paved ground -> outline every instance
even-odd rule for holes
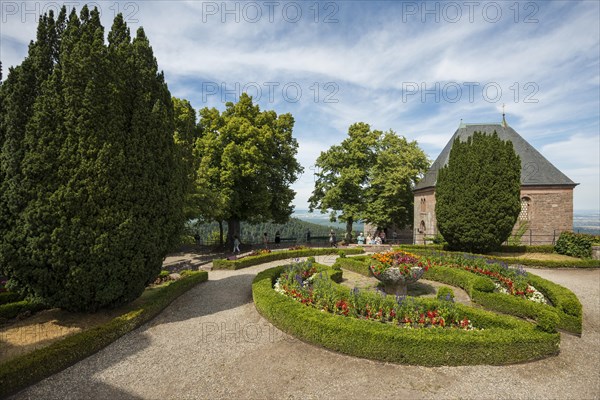
[[[252,302],[251,283],[257,272],[280,262],[234,271],[211,271],[209,281],[196,287],[180,297],[154,320],[118,340],[100,352],[18,394],[18,399],[160,399],[213,398],[308,399],[316,398],[363,399],[377,398],[528,399],[599,399],[600,393],[600,270],[533,270],[539,275],[570,288],[578,295],[584,306],[584,331],[581,338],[563,333],[560,355],[539,361],[509,366],[443,367],[432,368],[381,363],[337,354],[288,337],[272,326],[257,313]]]

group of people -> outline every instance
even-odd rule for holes
[[[386,236],[385,231],[381,230],[382,231],[376,231],[374,235],[371,235],[369,232],[366,237],[366,239],[362,232],[358,234],[357,241],[358,244],[377,245],[385,244],[386,238]]]

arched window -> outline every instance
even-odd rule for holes
[[[420,223],[419,232],[424,234],[426,231],[426,226],[424,221],[422,220]]]
[[[527,221],[530,219],[531,209],[531,200],[530,198],[525,196],[521,198],[521,210],[519,216],[519,220],[523,221]]]
[[[421,198],[420,205],[420,211],[422,212],[426,212],[426,200],[425,198]]]

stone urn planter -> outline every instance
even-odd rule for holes
[[[408,284],[417,282],[423,275],[425,271],[425,268],[416,266],[408,268],[409,270],[402,268],[402,272],[399,267],[391,267],[380,273],[378,273],[370,267],[373,276],[384,284],[384,290],[387,294],[403,296],[407,295],[407,288]]]

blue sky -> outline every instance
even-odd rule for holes
[[[320,152],[344,139],[349,125],[360,120],[379,130],[392,130],[418,142],[433,161],[458,127],[461,119],[465,122],[500,122],[504,103],[509,124],[564,173],[580,185],[575,190],[574,209],[600,209],[600,1],[432,2],[354,1],[304,2],[269,1],[245,2],[201,1],[92,2],[101,10],[103,22],[108,32],[116,11],[122,11],[132,31],[143,25],[173,95],[190,100],[196,109],[208,106],[223,109],[225,101],[234,101],[244,88],[265,109],[292,113],[296,122],[294,133],[300,144],[299,158],[306,171],[293,188],[298,192],[294,204],[304,210],[313,187],[312,166]],[[1,1],[0,57],[6,70],[22,61],[29,41],[35,37],[36,15],[63,4],[80,7],[84,2],[37,2]]]

